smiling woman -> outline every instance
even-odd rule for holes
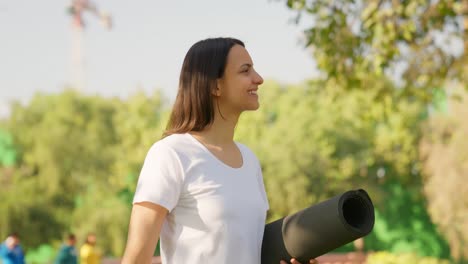
[[[215,93],[218,106],[223,106],[224,110],[221,114],[231,114],[234,118],[239,116],[244,110],[255,110],[259,108],[259,104],[257,92],[259,86],[263,81],[262,77],[254,70],[252,60],[246,49],[240,45],[234,45],[230,51],[228,57],[228,62],[225,70],[224,77],[219,80]],[[220,96],[222,92],[225,96]]]
[[[261,260],[261,247],[267,211],[269,207],[264,187],[260,163],[253,152],[246,146],[233,140],[235,127],[242,112],[259,108],[257,90],[263,82],[262,78],[254,69],[252,60],[242,41],[231,38],[213,38],[197,42],[189,50],[183,62],[178,93],[176,99],[164,138],[154,143],[148,152],[140,174],[133,202],[127,245],[122,264],[150,263],[157,241],[161,238],[161,255],[163,263],[236,263],[259,264]],[[295,259],[291,263],[298,263]]]

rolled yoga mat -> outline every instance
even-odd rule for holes
[[[351,190],[327,200],[314,205],[288,216],[267,224],[265,228],[262,246],[261,264],[277,264],[282,260],[288,261],[293,257],[304,264],[309,262],[309,260],[317,257],[366,235],[370,233],[374,225],[374,208],[370,198],[365,190],[360,189],[358,190]]]

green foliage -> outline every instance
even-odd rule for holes
[[[262,106],[259,111],[243,116],[236,133],[239,139],[253,148],[262,162],[265,181],[269,196],[271,211],[270,220],[278,218],[335,195],[350,188],[365,187],[378,190],[378,174],[384,172],[387,178],[395,178],[409,184],[415,182],[415,176],[406,172],[413,171],[418,162],[417,144],[418,140],[418,122],[423,109],[421,105],[410,100],[397,100],[388,95],[384,97],[375,92],[357,90],[346,92],[332,83],[308,83],[299,87],[283,87],[273,84],[265,84],[261,90]],[[382,85],[381,81],[376,80],[371,84]]]
[[[414,95],[424,101],[430,101],[432,93],[427,90],[437,87],[447,79],[457,79],[462,83],[467,81],[466,69],[468,40],[468,6],[465,1],[453,0],[436,1],[416,0],[402,1],[380,0],[355,0],[321,1],[287,0],[287,7],[298,11],[298,19],[305,14],[312,20],[312,26],[305,31],[306,45],[311,48],[318,65],[327,77],[348,84],[361,84],[356,87],[363,89],[374,89],[374,87],[365,87],[363,82],[368,74],[395,77],[404,89],[405,94]],[[354,85],[347,85],[348,89]]]
[[[41,245],[34,249],[30,249],[27,253],[25,259],[26,263],[31,264],[42,264],[53,263],[53,261],[56,255],[56,251],[55,250],[51,245],[47,244],[41,244]]]
[[[19,231],[25,246],[29,248],[61,238],[63,234],[71,231],[77,234],[80,242],[90,231],[97,234],[99,246],[103,248],[105,254],[121,255],[125,242],[131,203],[128,193],[135,189],[135,180],[147,150],[153,142],[160,138],[162,132],[160,121],[163,106],[161,96],[156,94],[150,96],[140,93],[135,94],[125,101],[118,99],[84,96],[72,91],[65,91],[55,95],[46,95],[36,94],[28,105],[15,104],[6,125],[13,138],[14,147],[18,152],[18,161],[9,176],[2,175],[3,190],[0,194],[0,218],[2,225],[0,235],[4,236],[12,230]]]
[[[373,251],[379,251],[384,250],[395,254],[414,253],[420,256],[429,256],[441,258],[448,258],[450,255],[449,247],[447,243],[438,232],[436,227],[432,222],[426,210],[426,203],[419,188],[406,186],[394,181],[390,181],[382,185],[385,203],[379,203],[376,208],[376,221],[373,231],[365,239],[365,249]],[[412,262],[400,262],[403,263],[414,263]]]
[[[422,196],[418,147],[420,135],[419,126],[426,108],[417,101],[384,95],[371,91],[354,90],[348,91],[330,83],[313,82],[300,86],[282,87],[274,83],[266,83],[260,91],[261,109],[243,116],[236,132],[238,139],[253,148],[262,163],[266,187],[270,203],[269,221],[274,220],[331,197],[351,188],[366,188],[375,202],[376,212],[376,223],[374,231],[365,239],[365,250],[388,250],[394,252],[415,252],[422,256],[447,257],[449,252],[447,244],[440,236],[428,216]],[[353,251],[353,245],[349,244],[335,251]],[[375,80],[372,85],[383,85],[381,80]]]
[[[17,158],[17,153],[14,147],[13,143],[13,139],[11,135],[4,130],[0,128],[0,166],[5,167],[10,167],[14,165]]]
[[[367,250],[384,249],[399,252],[404,247],[421,255],[446,256],[447,248],[428,219],[421,195],[421,184],[418,146],[421,135],[419,125],[427,109],[419,101],[380,91],[393,90],[392,84],[384,79],[369,75],[366,80],[367,85],[378,89],[372,90],[353,89],[347,90],[334,80],[310,82],[296,86],[286,87],[270,82],[265,83],[260,91],[262,107],[256,112],[243,115],[237,128],[236,139],[252,148],[261,161],[270,204],[269,220],[274,220],[352,188],[366,188],[378,209],[375,232],[368,237],[365,244]],[[160,95],[135,94],[126,100],[84,96],[71,91],[55,95],[36,95],[28,105],[15,105],[7,122],[7,130],[13,137],[13,147],[18,153],[17,160],[9,176],[1,175],[4,188],[0,194],[0,236],[12,230],[18,230],[27,249],[56,241],[69,231],[78,234],[78,241],[82,241],[88,232],[95,232],[100,246],[106,255],[120,256],[125,246],[130,209],[137,177],[146,153],[152,143],[160,138],[168,116],[167,108]],[[351,250],[351,244],[338,250]],[[412,237],[415,232],[420,236]]]
[[[408,253],[404,254],[394,254],[384,251],[378,252],[370,253],[366,261],[367,264],[399,264],[403,263],[420,264],[449,264],[450,262],[444,259],[439,259],[432,257],[422,257],[415,254]]]
[[[429,113],[437,111],[444,113],[450,112],[450,107],[445,104],[447,100],[463,97],[452,92],[450,86],[454,83],[466,90],[468,81],[468,11],[468,2],[456,0],[433,1],[417,0],[402,1],[380,0],[367,0],[357,1],[351,0],[325,1],[286,0],[287,6],[298,13],[297,19],[307,15],[312,21],[311,26],[305,30],[306,46],[310,48],[319,67],[328,83],[338,83],[341,89],[350,90],[356,89],[376,92],[380,97],[403,98],[408,102],[416,100],[431,105]],[[419,141],[424,137],[421,147],[423,155],[415,160],[425,159],[424,165],[418,161],[405,173],[392,171],[400,164],[392,152],[388,152],[394,161],[381,167],[389,174],[409,175],[420,172],[424,166],[423,186],[428,202],[430,214],[450,244],[452,257],[456,259],[467,258],[468,221],[466,215],[467,205],[462,180],[466,170],[466,130],[463,126],[467,115],[465,110],[458,111],[454,115],[460,118],[431,118],[430,123],[421,135],[421,122],[415,122],[415,139],[407,142]],[[377,148],[389,149],[387,143],[409,138],[403,134],[394,133],[392,141],[386,135]],[[395,86],[369,85],[369,78],[390,78]],[[418,145],[403,144],[417,152]],[[384,126],[382,133],[392,133],[392,130]],[[428,118],[428,113],[423,113],[420,118]],[[407,157],[401,156],[403,160],[408,164]],[[396,124],[401,123],[395,115]],[[401,182],[406,186],[407,182]]]

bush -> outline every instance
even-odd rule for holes
[[[52,263],[54,258],[56,254],[55,250],[51,245],[47,244],[43,244],[38,247],[34,249],[28,250],[28,251],[26,255],[26,263],[31,264],[45,264]]]

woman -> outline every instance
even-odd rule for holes
[[[101,262],[101,255],[100,251],[96,248],[96,235],[93,233],[89,233],[86,238],[85,243],[81,246],[80,251],[80,264],[100,264]]]
[[[261,246],[268,203],[264,188],[260,164],[255,155],[245,146],[233,141],[234,131],[240,115],[243,111],[259,109],[257,90],[263,82],[262,78],[254,69],[251,57],[240,40],[229,38],[215,38],[198,41],[189,50],[184,60],[180,76],[179,89],[164,138],[153,145],[148,152],[139,178],[131,214],[127,244],[122,264],[150,263],[159,237],[161,238],[161,256],[164,264],[207,263],[229,263],[260,264]],[[291,263],[300,263],[292,258]],[[317,263],[314,259],[309,263]]]
[[[73,234],[69,234],[66,239],[65,243],[60,248],[55,261],[54,263],[57,264],[78,264],[78,260],[77,253],[75,245],[76,245],[76,236]]]
[[[7,264],[23,264],[25,263],[24,256],[24,252],[22,247],[20,243],[20,238],[18,234],[14,232],[14,233],[10,234],[4,242],[0,244],[0,263]]]

